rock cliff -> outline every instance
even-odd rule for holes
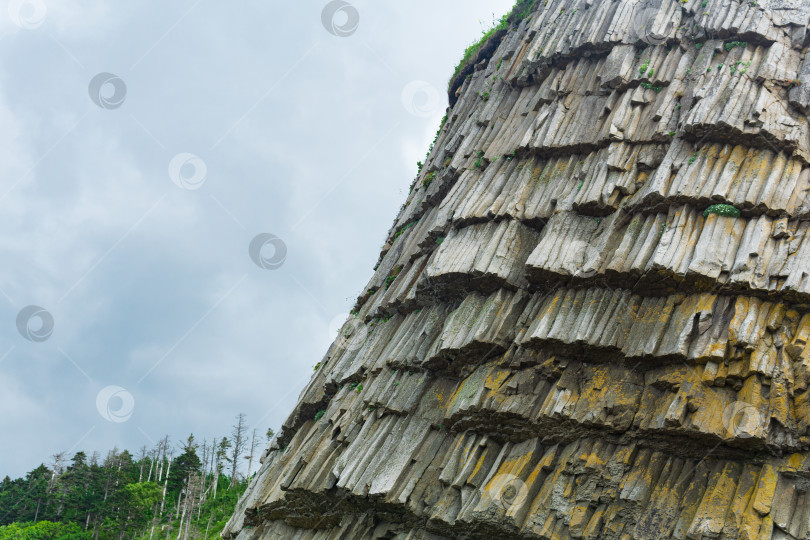
[[[241,540],[276,539],[663,539],[810,539],[810,121],[810,55],[806,55],[810,0],[523,0],[508,21],[450,83],[452,109],[390,233],[370,282],[274,443],[223,535]]]

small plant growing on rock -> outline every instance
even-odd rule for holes
[[[478,151],[476,160],[474,163],[474,168],[479,168],[477,169],[483,170],[484,168],[484,152],[482,151]]]
[[[640,76],[643,76],[646,72],[649,66],[650,59],[649,61],[649,58],[646,62],[639,67],[639,72]]]
[[[423,179],[422,183],[424,187],[428,187],[435,178],[438,172],[434,171],[425,176],[427,177]]]
[[[747,46],[747,42],[741,41],[732,41],[724,44],[724,49],[728,52],[735,48],[736,47],[743,47],[743,48]]]
[[[321,410],[315,413],[314,420],[316,422],[321,419],[324,415],[326,411],[325,410]]]
[[[403,269],[402,264],[393,269],[390,274],[386,277],[385,286],[386,290],[387,290]]]
[[[407,230],[412,227],[415,226],[418,221],[418,219],[410,222],[406,224],[396,232],[392,241],[395,240]]]
[[[740,217],[740,210],[731,205],[727,204],[716,204],[708,207],[704,212],[704,217],[707,217],[711,214],[716,214],[720,216],[736,218]]]

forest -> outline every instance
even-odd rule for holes
[[[193,434],[178,444],[165,437],[149,448],[145,446],[133,454],[127,450],[111,449],[102,457],[97,451],[88,456],[83,450],[69,457],[63,452],[54,454],[48,464],[43,463],[22,477],[14,480],[5,475],[0,486],[0,540],[41,540],[52,539],[83,540],[130,539],[217,539],[255,472],[262,451],[273,435],[272,428],[261,434],[248,428],[244,414],[239,414],[229,435],[210,441],[197,441]]]

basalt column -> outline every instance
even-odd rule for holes
[[[433,149],[390,231],[373,276],[273,444],[224,533],[229,539],[346,539],[795,539],[810,538],[810,127],[809,0],[524,0],[450,84],[450,110]]]

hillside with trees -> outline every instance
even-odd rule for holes
[[[81,450],[69,457],[64,453],[53,454],[50,464],[41,464],[21,478],[13,479],[6,476],[0,484],[0,540],[34,540],[57,539],[82,540],[131,539],[217,539],[254,472],[266,441],[274,435],[272,429],[260,436],[255,429],[248,433],[245,415],[239,414],[229,435],[210,441],[199,441],[192,435],[175,445],[167,435],[151,448],[144,446],[135,453],[114,448],[102,456],[97,452],[90,455]]]

